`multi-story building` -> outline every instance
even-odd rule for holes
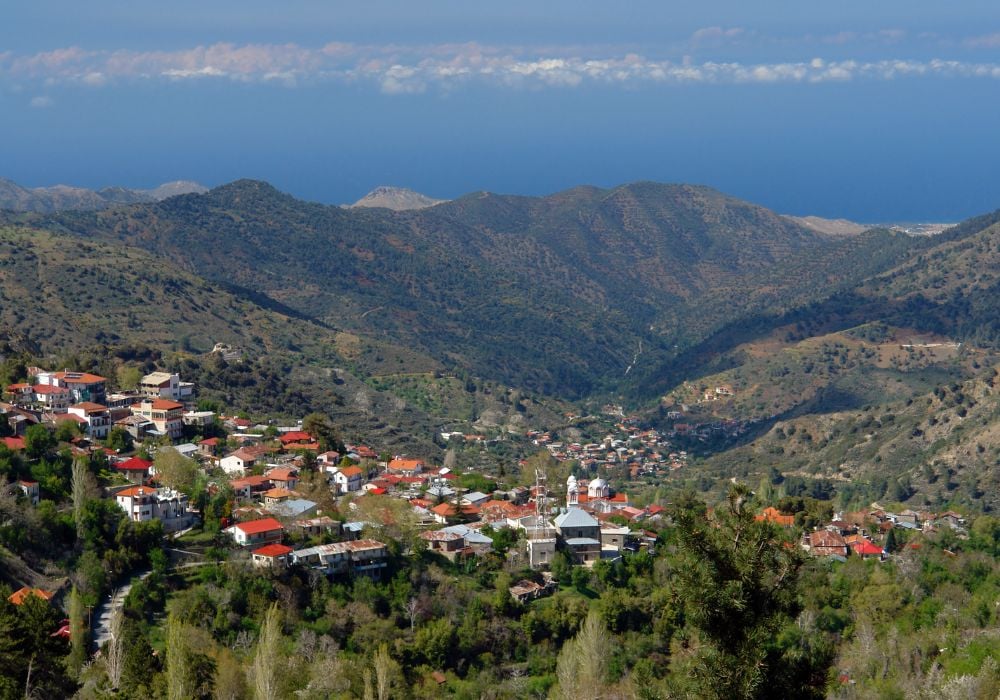
[[[154,372],[143,377],[140,386],[140,391],[143,396],[151,398],[160,398],[178,401],[192,396],[193,384],[186,382],[181,382],[178,373]]]
[[[574,563],[590,565],[601,558],[601,529],[599,521],[582,509],[570,507],[553,520],[561,542],[567,549]]]
[[[93,439],[105,439],[108,435],[112,423],[110,412],[107,406],[90,402],[82,402],[68,407],[68,413],[83,419],[85,422],[87,435]]]
[[[68,388],[51,385],[38,384],[33,387],[33,401],[44,413],[61,414],[65,414],[72,400],[72,393]]]
[[[184,406],[176,401],[164,399],[148,399],[132,405],[131,410],[134,416],[140,417],[153,423],[157,431],[167,435],[172,439],[178,439],[182,437],[183,431],[183,418]]]
[[[65,388],[69,390],[74,402],[85,402],[104,403],[106,395],[106,378],[85,372],[73,372],[67,370],[58,372],[41,371],[37,373],[37,385]]]
[[[388,550],[385,544],[374,540],[359,540],[326,544],[292,552],[293,562],[323,571],[328,574],[349,573],[357,575],[365,575],[377,578],[387,566]]]
[[[193,518],[188,509],[188,499],[185,494],[165,488],[159,489],[143,486],[132,486],[115,494],[116,501],[132,521],[141,522],[160,520],[167,531],[179,530],[189,526]]]
[[[364,478],[363,470],[360,467],[354,466],[336,468],[332,475],[331,479],[337,487],[340,493],[347,493],[356,492],[361,490]]]

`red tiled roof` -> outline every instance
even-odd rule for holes
[[[345,476],[349,477],[363,474],[362,471],[359,467],[353,466],[351,467],[346,467],[339,469],[339,472]]]
[[[867,540],[862,540],[864,541],[852,543],[851,547],[858,555],[877,555],[881,556],[884,552],[882,548]]]
[[[319,442],[304,443],[306,442],[299,442],[295,443],[283,443],[283,447],[286,449],[296,451],[302,450],[318,452],[320,448]]]
[[[280,481],[285,481],[298,478],[297,472],[294,468],[282,467],[269,470],[266,474],[267,477],[273,480]]]
[[[245,486],[262,486],[265,484],[270,484],[271,480],[267,476],[254,475],[232,480],[230,484],[233,489],[239,489]]]
[[[458,511],[454,505],[450,503],[442,503],[430,509],[431,511],[439,515],[446,517],[453,517],[457,515]]]
[[[69,394],[69,389],[63,387],[59,387],[46,385],[35,385],[31,390],[36,394],[40,394],[44,395],[53,394]]]
[[[279,440],[283,444],[298,442],[314,442],[313,437],[308,432],[302,431],[290,431],[279,436]]]
[[[21,605],[27,597],[33,595],[46,601],[50,600],[54,596],[53,592],[46,591],[41,589],[28,587],[23,587],[10,595],[7,599],[15,605]]]
[[[378,487],[369,490],[368,493],[374,495],[383,495],[387,493],[387,490],[384,488]]]
[[[84,411],[84,413],[89,413],[109,410],[106,406],[92,402],[82,402],[69,407],[73,409],[80,409]]]
[[[183,409],[183,404],[171,400],[163,399],[156,399],[151,402],[152,409],[157,410],[170,410]]]
[[[810,533],[809,540],[810,545],[815,549],[819,548],[823,549],[834,548],[841,550],[841,553],[846,553],[847,544],[844,538],[839,532],[823,530]]]
[[[419,469],[423,469],[426,466],[423,460],[417,459],[396,458],[390,461],[388,465],[389,470],[396,471],[415,471]]]
[[[9,449],[13,451],[24,450],[26,446],[25,441],[23,437],[5,437],[0,439],[0,441]]]
[[[58,414],[53,416],[52,415],[52,420],[57,423],[68,422],[66,421],[73,422],[80,424],[86,424],[87,420],[84,418],[75,414]],[[47,417],[52,414],[46,414]]]
[[[146,496],[155,494],[156,490],[149,487],[139,486],[135,486],[118,492],[115,496],[122,497]]]
[[[202,445],[214,446],[219,444],[219,438],[213,437],[214,438],[209,438],[202,440],[197,444]]]
[[[130,471],[148,471],[153,464],[153,461],[148,461],[137,457],[133,457],[118,464],[114,467],[119,470]]]
[[[267,557],[277,557],[284,556],[293,551],[292,547],[280,544],[269,544],[252,551],[252,555]]]
[[[243,447],[236,450],[229,455],[229,457],[236,457],[245,462],[253,462],[262,456],[262,454],[248,447]]]
[[[296,493],[285,488],[277,487],[264,492],[263,495],[266,498],[287,498],[296,495]]]
[[[485,512],[492,511],[498,511],[505,514],[515,511],[518,507],[509,501],[492,499],[484,503],[480,507],[481,511]]]
[[[248,535],[255,534],[277,530],[283,530],[283,526],[275,518],[265,518],[236,524],[235,527],[239,529]]]
[[[84,372],[75,372],[63,371],[51,373],[53,377],[69,384],[90,384],[106,382],[106,378],[96,375]]]
[[[769,507],[764,510],[762,514],[755,516],[756,521],[768,521],[783,526],[788,527],[793,526],[795,520],[794,516],[781,514],[778,510],[773,507]]]

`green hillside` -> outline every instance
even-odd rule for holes
[[[785,474],[830,480],[846,506],[866,505],[876,500],[903,503],[912,508],[943,508],[954,504],[990,511],[1000,507],[1000,395],[996,368],[987,370],[983,378],[962,382],[946,383],[918,396],[852,410],[806,415],[777,422],[765,435],[747,446],[727,451],[710,459],[705,466],[720,473],[736,473],[753,478],[766,476],[773,468]]]
[[[139,364],[143,369],[172,368],[198,383],[201,397],[215,400],[232,409],[297,418],[315,410],[330,414],[349,437],[381,440],[386,447],[435,451],[430,439],[442,423],[468,420],[472,412],[496,414],[500,423],[551,415],[547,408],[527,400],[520,410],[506,399],[507,389],[495,384],[474,383],[438,393],[437,404],[428,405],[410,392],[396,393],[392,378],[402,371],[438,374],[443,365],[409,348],[331,328],[264,298],[267,308],[257,303],[261,295],[203,279],[141,249],[25,227],[0,227],[0,342],[11,352],[21,352],[43,364],[88,368],[113,378],[117,367],[126,363]],[[244,362],[228,364],[208,353],[219,342],[243,350]]]
[[[869,279],[855,289],[772,321],[771,332],[729,346],[703,363],[703,373],[678,383],[667,394],[668,402],[700,401],[703,390],[720,385],[732,386],[734,394],[695,406],[700,413],[723,418],[771,418],[763,435],[747,445],[724,451],[707,460],[707,471],[721,477],[733,474],[762,476],[776,472],[828,480],[844,500],[857,504],[883,498],[931,508],[954,503],[991,510],[997,507],[1000,481],[1000,409],[995,388],[1000,335],[1000,267],[1000,228],[994,215],[964,223],[903,263]]]
[[[204,194],[176,197],[163,202],[86,214],[64,214],[35,222],[91,239],[118,240],[147,250],[211,280],[257,291],[260,303],[273,303],[333,326],[406,347],[442,361],[446,367],[533,391],[573,398],[622,389],[626,371],[637,380],[627,387],[633,392],[675,369],[688,367],[681,353],[726,325],[752,315],[780,313],[852,285],[903,260],[920,241],[884,231],[849,238],[824,236],[759,207],[702,187],[640,183],[611,189],[578,188],[540,199],[477,193],[422,211],[344,209],[300,202],[261,182],[239,181]]]

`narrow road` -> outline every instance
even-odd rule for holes
[[[106,642],[110,639],[110,626],[112,617],[115,611],[122,607],[125,599],[135,582],[143,580],[152,574],[152,570],[146,570],[132,577],[129,582],[114,590],[94,612],[95,616],[92,638],[92,644],[95,649],[99,649]],[[218,563],[214,561],[198,561],[185,563],[172,567],[176,569],[184,569]]]
[[[100,606],[95,609],[95,621],[92,638],[92,644],[98,649],[110,639],[110,624],[114,611],[121,607],[133,584],[137,581],[143,580],[152,574],[152,570],[147,570],[135,576],[127,583],[113,591]]]

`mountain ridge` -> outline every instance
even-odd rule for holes
[[[115,206],[160,201],[169,197],[185,194],[207,192],[208,188],[194,181],[180,180],[164,183],[152,189],[136,189],[117,186],[107,187],[96,190],[60,184],[51,186],[30,188],[22,186],[11,180],[0,178],[0,208],[20,212],[51,213],[62,211],[84,211],[97,210]]]
[[[102,211],[58,214],[35,221],[87,238],[114,240],[147,249],[209,279],[250,289],[331,326],[387,339],[444,360],[449,367],[537,392],[579,397],[616,386],[629,367],[638,378],[670,358],[673,346],[690,346],[720,325],[739,318],[748,303],[759,310],[784,308],[819,297],[904,254],[912,242],[885,232],[846,238],[821,234],[798,225],[762,207],[701,186],[639,182],[606,189],[584,186],[541,197],[475,192],[426,209],[402,211],[361,207],[348,209],[301,201],[260,180],[238,180],[206,192]],[[786,274],[790,266],[801,268],[795,276]]]
[[[419,210],[437,205],[449,200],[436,199],[407,188],[382,185],[375,188],[354,203],[345,206],[345,208],[370,207],[391,209],[397,211]]]

